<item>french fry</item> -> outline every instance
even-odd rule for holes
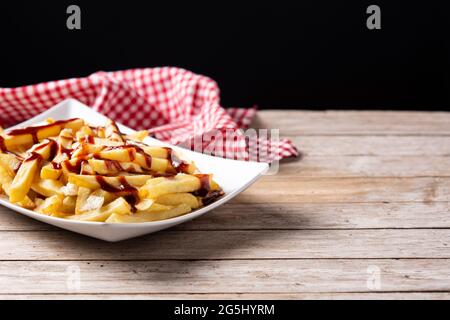
[[[135,159],[136,155],[136,151],[133,147],[129,146],[119,147],[121,146],[117,147],[118,148],[112,147],[115,149],[107,149],[100,151],[97,153],[99,158],[104,159],[118,161],[127,162],[131,162]]]
[[[94,137],[94,144],[97,145],[107,147],[112,147],[121,146],[125,144],[121,141],[110,140],[106,138],[104,138]]]
[[[103,127],[97,127],[96,129],[96,133],[99,138],[105,138],[106,136],[105,132],[105,128]]]
[[[193,174],[197,172],[198,171],[194,163],[192,162],[186,162],[184,160],[182,166],[177,167],[179,168],[182,167],[182,173],[191,174]],[[176,172],[177,168],[174,168],[171,164],[171,166]]]
[[[149,133],[148,130],[140,130],[142,131],[137,131],[131,134],[125,136],[126,141],[127,140],[131,140],[141,142],[147,137]]]
[[[113,149],[108,150],[108,149],[98,152],[98,158],[105,159],[114,161],[127,162],[132,162],[137,164],[143,168],[157,172],[166,172],[170,165],[167,159],[152,157],[151,154],[148,161],[145,155],[141,153],[136,151],[132,146],[128,147]]]
[[[83,162],[81,165],[81,174],[86,175],[94,175],[95,173],[94,171],[88,162]]]
[[[127,172],[142,173],[143,171],[141,167],[138,164],[130,162],[120,162],[112,160],[107,160],[89,159],[89,164],[94,172],[101,175],[112,174],[116,174],[120,172]]]
[[[136,145],[145,151],[145,153],[149,155],[154,158],[168,159],[170,155],[171,149],[169,148],[154,146],[149,146],[142,143],[136,142],[135,143]]]
[[[50,197],[49,197],[44,200],[44,202],[37,206],[36,211],[48,215],[50,215],[58,212],[62,206],[63,201],[63,197],[60,195],[54,195]]]
[[[10,150],[20,145],[32,145],[34,141],[32,134],[8,135],[8,131],[2,135],[4,140],[4,143],[7,149]],[[50,127],[41,129],[42,130],[37,131],[36,135],[39,141],[52,136],[57,136],[60,130],[59,126],[55,125]]]
[[[34,180],[31,186],[31,189],[40,194],[46,197],[50,197],[54,195],[63,195],[62,188],[63,188],[63,184],[58,180],[48,179],[42,179],[38,178]]]
[[[69,177],[69,183],[72,183],[80,187],[84,187],[93,190],[100,188],[101,186],[98,181],[97,176],[82,175],[70,174]],[[146,175],[135,175],[133,176],[128,176],[124,177],[127,183],[134,187],[139,187],[144,185],[152,176]],[[113,177],[101,176],[106,183],[114,187],[120,187],[122,184],[119,177]]]
[[[62,203],[61,210],[63,213],[70,214],[74,214],[75,212],[76,203],[77,197],[75,196],[65,196]]]
[[[16,173],[15,172],[19,167],[21,165],[21,161],[15,156],[10,154],[0,153],[0,166],[4,168],[8,173],[11,177],[14,177]]]
[[[149,167],[146,158],[146,156],[140,153],[136,153],[135,157],[134,162],[138,164],[142,167],[148,170],[149,170],[162,173],[166,172],[170,168],[170,164],[168,160],[167,159],[152,157],[150,161],[150,165]]]
[[[59,146],[63,147],[63,148],[67,149],[71,148],[71,147],[73,143],[73,130],[68,128],[64,128],[66,129],[61,130],[58,136],[58,139],[57,139]]]
[[[92,140],[94,139],[94,135],[93,131],[89,126],[85,125],[81,127],[76,134],[76,137],[77,141],[82,142],[88,142],[91,138]]]
[[[71,215],[70,213],[60,212],[54,212],[50,214],[50,216],[60,218],[66,218]]]
[[[106,123],[105,130],[105,136],[111,140],[120,141],[120,142],[124,142],[124,140],[115,122],[110,119],[108,119]]]
[[[97,145],[86,143],[79,143],[77,147],[73,152],[72,155],[72,159],[75,158],[88,158],[88,154],[91,158],[93,154],[96,154],[105,148],[101,145]]]
[[[200,179],[195,176],[183,174],[179,174],[171,178],[164,177],[160,177],[148,180],[144,186],[139,189],[139,197],[142,199],[146,198],[155,199],[164,194],[193,192],[201,188],[201,184]]]
[[[22,200],[16,203],[22,207],[29,209],[34,209],[36,206],[34,201],[32,200],[27,196],[25,196]],[[6,195],[9,196],[10,196],[10,190],[11,182],[4,182],[6,183],[2,183],[2,188]],[[1,173],[0,175],[1,177]]]
[[[83,119],[77,118],[71,121],[67,122],[63,125],[63,128],[72,129],[72,132],[75,133],[85,124]]]
[[[110,215],[114,214],[119,215],[131,215],[131,207],[123,197],[120,197],[115,200],[107,205],[97,210],[92,211],[77,215],[72,215],[67,217],[67,219],[82,221],[92,221],[103,222],[108,219]]]
[[[169,194],[166,194],[162,195],[155,199],[156,203],[166,205],[172,206],[176,206],[184,203],[190,206],[191,209],[196,209],[201,206],[197,198],[193,195],[189,193],[173,193]]]
[[[0,166],[0,185],[2,185],[6,183],[10,183],[9,184],[12,182],[13,178],[3,166]]]
[[[57,140],[58,144],[58,150],[53,162],[58,163],[68,159],[69,157],[66,151],[71,149],[73,144],[72,139],[73,141],[73,130],[71,129],[66,128],[66,129],[61,130]]]
[[[148,205],[149,199],[145,199],[135,206],[137,210],[137,213],[146,213],[155,212],[166,211],[172,208],[174,206],[170,206],[159,204],[153,201],[150,205]]]
[[[57,168],[56,168],[50,163],[42,167],[40,174],[40,178],[43,179],[50,179],[57,180],[61,176],[62,170],[63,169]]]
[[[181,204],[177,206],[164,211],[152,212],[140,213],[136,213],[132,215],[124,215],[113,213],[115,214],[110,215],[106,222],[109,223],[132,223],[149,222],[163,220],[173,218],[190,212],[191,208],[186,204]]]
[[[35,132],[37,140],[41,141],[49,137],[57,136],[63,128],[71,128],[74,132],[78,130],[85,122],[81,119],[74,119],[74,120],[66,122],[59,124],[57,121],[43,126],[35,126],[33,131]],[[20,145],[33,144],[34,142],[34,138],[32,133],[26,133],[15,135],[11,135],[7,133],[10,131],[7,131],[1,134],[4,140],[5,147],[9,150],[16,146]]]
[[[24,160],[13,180],[10,190],[10,196],[9,201],[14,203],[23,200],[26,195],[30,189],[32,183],[41,162],[43,160],[47,159],[50,155],[51,149],[54,141],[50,140],[49,142],[44,142],[38,145],[31,149],[32,151],[29,157]]]

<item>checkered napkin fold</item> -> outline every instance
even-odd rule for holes
[[[235,108],[224,109],[220,106],[218,85],[209,78],[179,68],[165,67],[139,69],[111,72],[97,72],[87,77],[62,80],[15,88],[0,88],[0,124],[5,128],[33,117],[67,98],[74,98],[118,122],[137,130],[149,129],[151,135],[157,139],[176,145],[180,145],[198,151],[221,157],[244,160],[271,162],[284,158],[298,156],[298,151],[290,139],[280,139],[267,135],[262,136],[256,131],[247,130],[256,112],[256,108],[247,109]]]

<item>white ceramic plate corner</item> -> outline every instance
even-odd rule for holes
[[[159,231],[185,222],[200,216],[227,202],[250,186],[263,174],[268,170],[268,164],[262,163],[238,161],[214,157],[169,145],[152,138],[147,138],[146,143],[169,146],[182,152],[185,157],[194,161],[201,172],[213,174],[215,179],[224,190],[225,195],[213,203],[188,214],[170,219],[152,222],[123,224],[75,221],[46,216],[13,204],[4,199],[0,199],[0,204],[27,216],[46,223],[68,230],[92,237],[112,242],[119,241]],[[73,118],[82,118],[94,125],[102,125],[106,117],[78,101],[73,99],[69,99],[60,103],[35,117],[14,127],[21,127],[35,125],[44,121],[49,117],[58,120]],[[135,131],[118,123],[120,131],[128,134]]]

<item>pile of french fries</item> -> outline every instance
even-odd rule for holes
[[[194,163],[183,160],[170,148],[146,145],[143,141],[149,133],[144,130],[128,135],[123,135],[113,120],[107,120],[104,126],[89,126],[82,118],[56,121],[50,118],[42,125],[12,130],[8,130],[0,132],[0,183],[2,196],[8,198],[10,202],[46,215],[73,220],[118,223],[131,223],[163,220],[182,215],[208,204],[224,194],[219,186],[212,178],[212,175],[199,173]]]

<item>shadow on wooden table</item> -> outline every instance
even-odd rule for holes
[[[188,272],[192,275],[196,266],[204,267],[202,263],[190,263],[201,260],[235,260],[262,259],[272,256],[268,251],[273,245],[280,242],[279,237],[289,237],[289,233],[299,231],[283,228],[284,232],[272,232],[280,226],[273,227],[268,223],[275,218],[284,220],[282,225],[299,225],[298,216],[296,223],[285,219],[294,219],[295,215],[289,215],[283,217],[284,213],[281,209],[275,211],[264,204],[241,204],[235,199],[227,210],[227,205],[193,221],[175,228],[161,231],[157,233],[115,243],[110,243],[62,230],[52,228],[48,231],[29,233],[30,241],[34,243],[41,243],[39,251],[46,257],[40,257],[51,260],[75,260],[84,263],[88,261],[96,261],[100,264],[112,265],[122,272],[130,272],[130,261],[141,261],[143,267],[151,269],[160,265],[165,261],[172,261],[164,264],[164,272],[149,272],[145,279],[154,278],[159,281],[170,280],[172,272]],[[252,216],[254,221],[260,215],[263,219],[253,224],[247,216],[248,212],[236,212],[238,207],[246,207],[253,212]],[[107,267],[102,270],[107,273]]]

